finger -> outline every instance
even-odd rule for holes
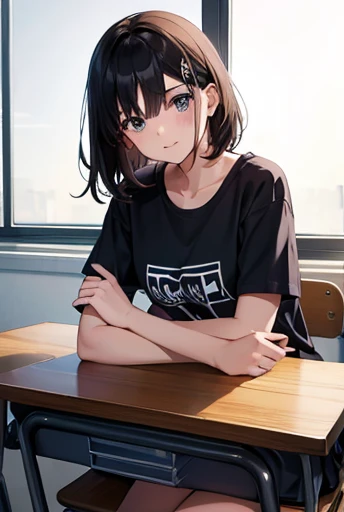
[[[98,281],[89,281],[85,282],[81,285],[80,290],[90,289],[95,288],[99,288],[101,283],[104,281],[101,279]]]
[[[296,350],[290,347],[287,347],[288,341],[289,343],[289,338],[287,337],[285,341],[285,339],[278,342],[272,342],[276,344],[274,345],[277,346],[281,347],[284,351],[291,352]],[[269,339],[268,341],[270,341]],[[290,349],[292,350],[289,350]]]
[[[285,334],[277,333],[269,332],[271,333],[264,333],[264,338],[273,343],[277,343],[280,345],[282,344],[280,343],[285,343],[285,346],[288,342],[288,338]]]
[[[72,302],[72,306],[77,307],[75,306],[91,304],[92,297],[85,297],[83,298],[79,298]]]
[[[287,345],[289,341],[289,339],[287,336],[286,338],[281,340],[276,343],[276,345],[277,345],[284,349]]]
[[[276,341],[279,341],[287,337],[288,336],[282,333],[271,332],[261,331],[251,330],[251,333],[256,334],[263,334],[265,338],[266,337],[270,339],[268,340],[272,342]]]
[[[267,370],[260,368],[257,366],[250,366],[248,369],[248,375],[249,375],[253,377],[257,377],[265,374],[266,372],[267,374]]]
[[[97,276],[86,276],[84,280],[84,282],[87,281],[100,281],[102,280],[101,277]]]
[[[275,366],[276,362],[276,361],[259,353],[253,353],[253,356],[254,358],[257,362],[257,366],[262,369],[269,370],[270,370]]]
[[[94,296],[96,292],[96,288],[92,289],[89,289],[79,290],[79,294],[78,298],[89,297],[90,297]]]
[[[259,348],[258,350],[261,354],[274,360],[277,361],[281,360],[285,355],[286,353],[284,349],[282,348],[277,344],[273,343],[265,338],[265,337],[259,339]]]
[[[117,281],[116,277],[108,271],[101,265],[96,263],[90,265],[94,268],[94,269],[97,272],[110,282],[112,286],[116,286],[118,284]]]

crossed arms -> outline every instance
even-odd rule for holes
[[[258,376],[269,371],[290,349],[286,347],[288,340],[286,336],[271,332],[280,302],[280,294],[254,294],[239,296],[234,318],[223,318],[194,321],[171,321],[153,316],[136,308],[130,302],[119,285],[115,277],[100,266],[95,264],[94,268],[106,279],[91,277],[85,279],[74,305],[82,304],[86,306],[80,320],[78,335],[78,353],[80,358],[101,363],[131,365],[199,361],[217,368],[230,375],[243,374]]]

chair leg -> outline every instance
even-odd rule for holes
[[[318,496],[319,492],[315,488],[312,473],[310,460],[310,456],[301,454],[300,456],[302,465],[303,477],[305,497],[305,512],[318,512]]]

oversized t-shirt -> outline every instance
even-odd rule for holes
[[[129,204],[112,199],[105,217],[101,233],[82,271],[86,275],[98,275],[89,263],[99,263],[114,275],[131,301],[137,289],[143,289],[153,304],[163,308],[173,320],[196,320],[234,316],[238,298],[241,294],[260,293],[274,293],[283,296],[272,331],[289,335],[289,345],[298,349],[292,355],[310,358],[319,358],[308,335],[299,302],[300,292],[300,280],[292,205],[289,188],[284,172],[274,163],[250,152],[240,156],[213,197],[205,205],[192,209],[183,209],[174,204],[168,196],[164,182],[165,165],[151,165],[137,171],[137,178],[145,184],[155,183],[154,187],[133,191],[133,202]]]

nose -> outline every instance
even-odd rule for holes
[[[159,135],[163,135],[164,133],[164,127],[161,125],[160,125],[157,130],[157,134]]]

